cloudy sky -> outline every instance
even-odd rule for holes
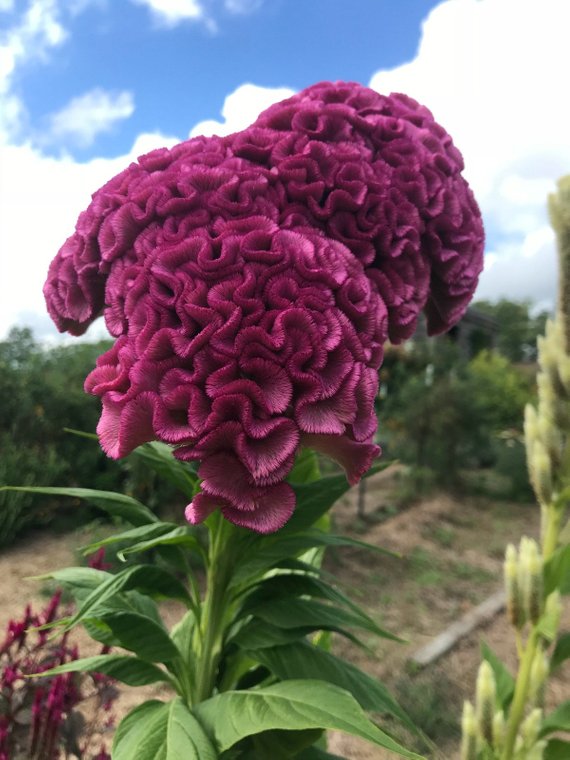
[[[405,92],[427,105],[450,133],[465,157],[467,176],[483,209],[487,233],[486,265],[477,296],[488,298],[529,298],[539,305],[552,305],[555,292],[555,253],[544,202],[557,177],[570,172],[570,99],[567,95],[567,31],[570,27],[569,0],[243,0],[0,0],[0,338],[15,324],[32,326],[40,338],[54,334],[45,312],[41,290],[49,261],[72,230],[91,193],[138,155],[160,145],[169,145],[196,134],[226,133],[245,127],[265,106],[319,80],[355,80],[383,92]]]

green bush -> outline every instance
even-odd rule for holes
[[[388,453],[410,465],[413,471],[429,469],[438,485],[455,486],[460,484],[463,470],[475,467],[491,467],[501,463],[501,467],[511,467],[511,473],[517,484],[523,483],[524,471],[513,461],[507,466],[508,453],[496,445],[497,436],[507,430],[514,436],[522,424],[524,406],[532,397],[532,387],[528,377],[498,354],[485,350],[470,361],[461,358],[456,347],[449,339],[441,338],[429,344],[421,344],[412,351],[412,355],[401,353],[392,356],[388,374],[386,401],[380,406],[380,438],[387,441]]]

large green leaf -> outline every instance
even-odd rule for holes
[[[159,667],[150,663],[128,655],[108,654],[74,660],[41,673],[41,677],[70,672],[79,672],[102,673],[130,686],[142,686],[159,682],[164,682],[172,685],[172,681],[167,673]]]
[[[417,731],[413,723],[382,683],[366,674],[347,662],[320,648],[305,641],[247,652],[250,657],[265,666],[281,680],[306,678],[324,680],[348,691],[365,710],[389,714],[395,717],[413,731]]]
[[[543,757],[543,760],[568,760],[570,757],[570,742],[559,739],[552,739],[548,741]]]
[[[540,731],[540,737],[557,731],[570,731],[570,700],[567,700],[556,708],[553,712],[545,716]]]
[[[245,614],[255,608],[260,602],[279,599],[287,597],[292,598],[303,596],[325,599],[334,603],[346,606],[365,618],[374,626],[374,621],[354,602],[331,585],[312,575],[305,573],[280,573],[264,580],[251,592],[246,597],[242,610]]]
[[[179,600],[187,604],[191,602],[187,591],[183,584],[174,576],[161,568],[150,565],[139,565],[130,567],[105,580],[86,597],[80,608],[70,620],[65,627],[70,628],[86,619],[94,616],[93,612],[101,605],[121,592],[136,589],[155,596]]]
[[[6,490],[33,493],[46,495],[65,496],[85,500],[97,506],[113,516],[119,517],[134,525],[144,525],[158,520],[155,514],[146,506],[132,497],[119,493],[89,489],[79,488],[39,487],[16,487],[2,486],[0,491]]]
[[[165,628],[154,620],[144,615],[129,611],[118,610],[99,615],[100,619],[109,627],[113,635],[120,646],[132,652],[145,661],[167,663],[182,656],[180,652]]]
[[[556,643],[550,662],[550,668],[551,672],[558,668],[563,663],[570,658],[570,632],[568,632],[560,635]]]
[[[145,703],[127,715],[118,728],[115,735],[112,754],[113,760],[217,760],[217,754],[211,742],[196,718],[180,698],[175,698],[170,704],[154,701]]]
[[[483,658],[488,662],[492,669],[494,674],[497,688],[497,698],[502,708],[506,711],[512,700],[515,686],[515,681],[513,677],[499,658],[494,653],[486,643],[482,642],[481,647],[481,653]]]
[[[289,598],[276,600],[260,604],[250,611],[255,616],[272,625],[282,628],[312,627],[313,629],[336,630],[347,628],[358,628],[390,640],[402,641],[398,637],[382,629],[369,617],[350,610],[323,604],[312,599]]]
[[[225,751],[244,738],[264,731],[277,729],[300,730],[315,728],[338,730],[360,737],[403,756],[417,760],[421,757],[406,750],[369,720],[358,703],[347,691],[321,681],[305,679],[283,682],[256,690],[224,692],[196,706],[193,710],[201,724],[213,740],[219,752]]]
[[[394,555],[393,553],[371,544],[347,537],[336,536],[317,529],[313,528],[296,533],[287,532],[283,529],[273,536],[259,539],[250,552],[248,558],[241,562],[235,569],[232,580],[234,586],[239,585],[250,579],[257,577],[283,560],[298,557],[309,550],[316,548],[325,548],[329,546],[355,546],[384,554]]]
[[[565,546],[559,547],[545,564],[544,571],[544,576],[545,592],[547,595],[558,588],[561,594],[570,594],[570,544]]]

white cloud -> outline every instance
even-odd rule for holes
[[[46,312],[42,291],[49,264],[64,241],[73,231],[77,217],[90,201],[91,193],[124,168],[138,156],[160,146],[176,144],[180,138],[156,134],[139,135],[129,154],[110,159],[98,158],[82,164],[68,156],[57,158],[46,156],[30,145],[2,145],[2,171],[0,175],[0,245],[2,268],[0,279],[0,337],[14,324],[33,324],[35,328],[52,334],[56,331],[43,316]]]
[[[233,92],[225,98],[221,113],[223,118],[222,122],[214,120],[208,120],[200,122],[191,130],[190,136],[203,135],[226,135],[245,128],[255,120],[260,113],[274,103],[289,97],[295,92],[288,88],[267,88],[247,83],[240,86]]]
[[[19,97],[11,91],[12,79],[16,67],[34,59],[43,59],[49,50],[62,44],[66,37],[66,31],[61,23],[57,0],[30,0],[26,10],[17,24],[0,31],[0,142],[10,139],[17,134],[26,118],[25,106]]]
[[[195,21],[204,19],[206,15],[202,3],[198,0],[130,0],[136,4],[148,7],[157,20],[169,26],[173,26],[183,21]]]
[[[483,276],[478,296],[488,297],[492,291],[506,295],[542,298],[549,291],[551,304],[556,293],[553,242],[533,248],[532,255],[525,256],[521,253],[530,235],[546,225],[546,194],[553,190],[556,178],[570,171],[570,141],[568,137],[570,101],[560,87],[567,67],[567,30],[570,26],[570,4],[552,0],[447,0],[433,10],[424,23],[422,39],[416,59],[391,71],[380,71],[372,78],[371,86],[381,92],[405,92],[428,106],[453,137],[465,158],[467,176],[476,194],[492,237],[494,262]]]
[[[523,242],[503,242],[496,251],[490,250],[485,256],[485,269],[481,276],[476,297],[493,301],[502,298],[517,300],[531,299],[538,308],[552,309],[555,292],[557,269],[557,259],[554,242],[554,233],[549,225],[544,224],[525,236]]]
[[[224,8],[231,13],[238,15],[243,15],[251,13],[259,9],[263,3],[263,0],[224,0]]]
[[[0,11],[3,12],[8,12],[14,9],[14,0],[0,0]]]
[[[59,111],[49,117],[49,129],[42,139],[47,143],[70,141],[81,147],[89,147],[100,133],[109,132],[117,122],[129,118],[135,110],[133,94],[127,91],[117,92],[108,92],[98,87],[73,99]]]

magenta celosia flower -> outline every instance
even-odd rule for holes
[[[309,445],[340,461],[351,483],[358,481],[379,451],[372,441],[376,426],[373,406],[384,341],[400,341],[413,334],[420,310],[425,309],[430,333],[445,331],[462,315],[473,293],[482,264],[483,232],[479,210],[463,177],[461,155],[428,110],[403,95],[382,96],[360,85],[321,83],[267,109],[250,128],[224,138],[197,138],[145,155],[101,188],[51,265],[44,291],[49,311],[59,329],[80,335],[101,312],[117,342],[87,378],[86,389],[102,398],[103,410],[98,430],[102,446],[111,457],[122,457],[144,441],[156,439],[175,445],[175,455],[183,460],[199,460],[202,490],[187,508],[187,518],[195,524],[219,506],[229,521],[262,532],[273,532],[286,522],[295,507],[294,492],[285,481],[300,445]]]

